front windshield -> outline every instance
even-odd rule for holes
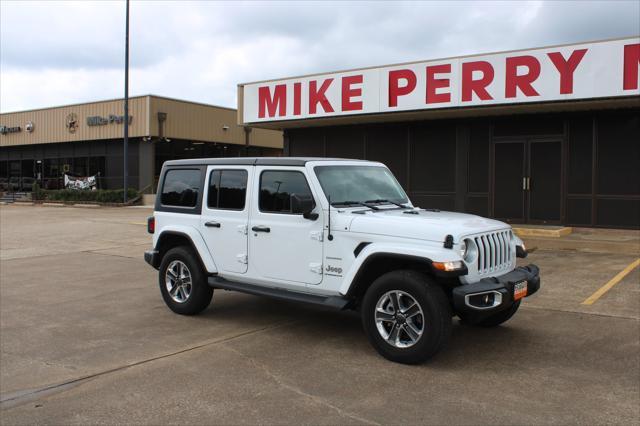
[[[314,168],[316,174],[325,194],[331,201],[332,205],[341,204],[346,205],[362,203],[388,202],[402,204],[407,203],[408,199],[404,191],[390,171],[384,167],[374,166],[366,166],[342,165],[340,166],[318,166]]]

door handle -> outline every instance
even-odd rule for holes
[[[527,178],[525,177],[523,177],[522,183],[522,187],[523,191],[526,191],[527,189]]]
[[[530,177],[527,177],[527,191],[530,191]]]
[[[221,226],[221,224],[217,222],[211,221],[207,222],[205,222],[204,226],[209,227],[220,228]]]
[[[270,228],[265,226],[254,226],[253,228],[252,226],[252,231],[257,232],[270,232]]]

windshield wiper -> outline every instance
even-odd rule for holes
[[[370,200],[363,202],[366,203],[389,203],[397,206],[403,208],[407,209],[411,209],[411,207],[405,205],[400,203],[395,202],[390,200],[384,199],[377,199],[375,200]]]
[[[339,202],[335,202],[331,203],[333,207],[334,206],[344,206],[355,205],[367,207],[373,210],[380,210],[380,208],[376,206],[368,204],[366,203],[368,202],[352,201],[343,201]]]

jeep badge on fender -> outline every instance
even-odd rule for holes
[[[327,306],[339,309],[356,309],[360,312],[364,331],[372,345],[382,356],[400,363],[419,363],[430,358],[447,344],[451,331],[451,317],[456,315],[466,322],[486,327],[496,326],[510,319],[517,311],[523,299],[535,293],[540,287],[539,268],[534,265],[516,267],[516,258],[527,256],[524,244],[506,223],[471,215],[415,207],[388,168],[378,162],[317,158],[215,158],[169,161],[163,164],[153,218],[153,249],[144,253],[145,260],[159,271],[159,285],[162,296],[169,308],[178,314],[191,315],[199,313],[210,304],[216,288]]]

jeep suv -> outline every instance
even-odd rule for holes
[[[359,311],[365,333],[373,346],[381,355],[396,362],[417,363],[429,358],[446,345],[451,331],[452,316],[456,315],[466,322],[487,327],[499,325],[515,315],[523,298],[535,293],[540,286],[539,271],[535,265],[516,267],[516,257],[527,257],[524,244],[506,223],[471,215],[415,207],[387,167],[378,162],[317,158],[223,158],[167,161],[163,166],[153,216],[148,219],[148,231],[153,234],[153,250],[145,252],[145,260],[159,271],[159,285],[162,296],[169,308],[178,314],[191,315],[199,313],[209,305],[216,288]]]

